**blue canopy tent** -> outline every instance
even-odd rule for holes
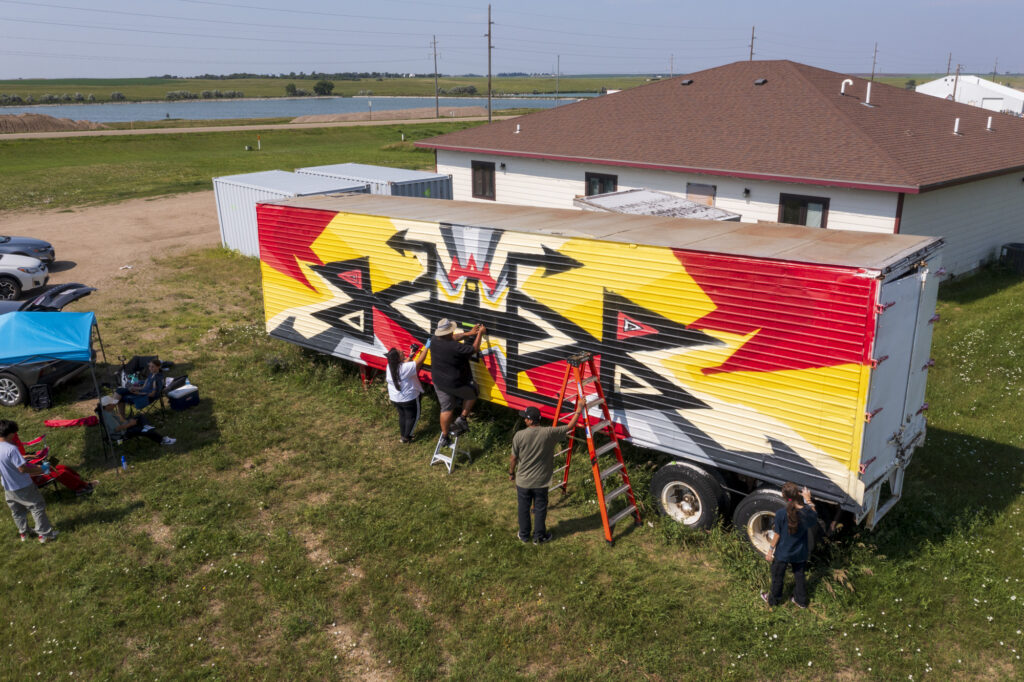
[[[96,395],[100,395],[100,388],[97,380],[92,345],[92,335],[94,328],[103,351],[94,312],[26,312],[18,311],[0,315],[0,366],[9,366],[49,360],[62,360],[89,364]],[[106,457],[109,437],[101,439]]]

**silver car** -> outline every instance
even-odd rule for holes
[[[0,253],[0,300],[17,300],[23,291],[43,286],[47,283],[49,274],[47,266],[38,259],[19,255]]]

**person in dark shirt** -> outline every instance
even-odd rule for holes
[[[808,532],[818,524],[818,518],[808,488],[799,489],[795,483],[787,482],[783,486],[781,491],[786,502],[786,507],[776,512],[774,523],[774,535],[771,541],[771,546],[765,556],[771,564],[771,590],[760,594],[762,598],[770,606],[776,606],[781,600],[784,579],[787,567],[792,567],[795,582],[794,593],[791,601],[801,608],[808,608],[808,598],[806,593],[805,566],[809,555]]]
[[[457,325],[447,319],[441,319],[438,324],[431,342],[431,377],[440,402],[440,421],[443,442],[450,443],[451,436],[457,436],[468,431],[468,416],[476,401],[478,394],[469,364],[471,357],[479,351],[485,327],[477,323],[469,332],[456,333]],[[471,336],[474,340],[469,344],[462,342]],[[455,419],[455,411],[461,409],[460,415]]]

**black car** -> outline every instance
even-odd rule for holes
[[[55,261],[55,252],[53,246],[45,241],[32,238],[13,236],[0,236],[0,253],[8,253],[36,258],[48,265]]]
[[[45,360],[43,361],[0,366],[0,406],[11,407],[27,401],[29,387],[39,384],[48,384],[51,388],[62,385],[75,377],[87,367],[85,363],[60,360]],[[65,305],[91,294],[95,289],[82,284],[70,283],[55,286],[30,300],[22,301],[0,301],[0,314],[18,311],[53,312],[60,311]]]

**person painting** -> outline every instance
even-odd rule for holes
[[[5,494],[5,499],[10,509],[21,540],[25,541],[29,532],[27,516],[30,512],[35,522],[34,532],[42,544],[57,537],[58,532],[51,524],[46,514],[44,500],[31,476],[45,473],[44,468],[30,465],[25,461],[16,445],[10,441],[19,432],[17,423],[7,420],[0,420],[0,477]]]
[[[770,606],[775,606],[781,601],[783,584],[787,567],[792,567],[795,582],[794,593],[791,601],[801,608],[807,608],[809,602],[806,592],[805,567],[809,555],[808,532],[818,524],[818,518],[808,488],[799,489],[795,483],[787,482],[782,487],[781,491],[787,507],[776,512],[774,522],[774,534],[771,540],[771,546],[765,556],[771,564],[771,581],[770,592],[761,593],[762,599]]]
[[[479,351],[485,328],[479,323],[464,333],[456,333],[457,325],[448,319],[440,319],[431,342],[431,375],[440,403],[440,421],[443,445],[450,445],[452,437],[456,437],[469,430],[468,417],[476,401],[478,395],[469,363],[472,356]],[[469,338],[474,340],[470,343],[463,342]],[[460,415],[455,418],[456,410]]]
[[[122,399],[118,407],[119,414],[123,417],[125,413],[125,403],[129,402],[137,409],[142,409],[159,398],[163,387],[162,365],[160,359],[155,357],[148,362],[147,367],[149,373],[142,384],[118,388],[114,391]]]
[[[388,366],[386,377],[387,388],[390,400],[396,407],[399,417],[400,442],[407,444],[412,442],[414,430],[420,415],[420,396],[424,391],[417,375],[427,354],[423,351],[417,355],[416,346],[413,346],[404,362],[399,351],[392,347],[385,355]]]
[[[527,427],[517,432],[513,438],[509,477],[516,484],[518,509],[518,539],[525,543],[531,539],[530,507],[533,506],[533,521],[532,538],[534,544],[542,544],[551,540],[552,534],[546,530],[546,517],[549,487],[552,475],[555,446],[575,428],[582,412],[582,402],[577,404],[577,409],[570,421],[564,426],[545,427],[541,425],[541,413],[535,405],[528,407],[520,413]]]

